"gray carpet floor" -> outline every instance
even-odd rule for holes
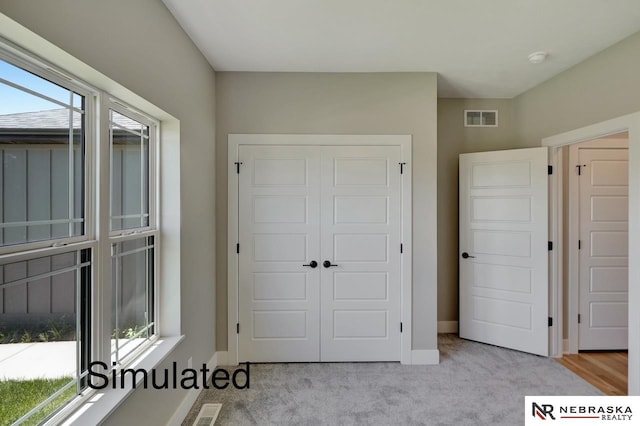
[[[361,363],[251,364],[251,389],[204,390],[200,395],[182,425],[192,426],[202,403],[222,403],[222,408],[215,425],[510,425],[524,424],[524,395],[602,395],[600,391],[552,359],[537,356],[460,339],[454,335],[439,335],[440,364],[431,366],[408,366],[397,363]]]

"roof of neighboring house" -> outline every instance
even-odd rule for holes
[[[49,110],[0,115],[0,129],[4,130],[8,129],[19,130],[39,129],[37,130],[52,129],[58,129],[60,130],[69,129],[69,120],[70,110],[65,108]],[[115,116],[114,121],[119,126],[136,131],[140,131],[140,123],[119,114]],[[73,128],[80,128],[81,122],[81,114],[73,113]]]
[[[0,115],[0,129],[69,129],[69,110],[65,108],[60,109],[32,112],[28,112]],[[80,128],[80,114],[75,113],[73,116],[73,128]]]

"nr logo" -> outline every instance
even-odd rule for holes
[[[550,404],[542,404],[540,405],[533,401],[532,406],[532,416],[540,418],[542,420],[547,420],[548,417],[552,420],[556,420],[553,414],[554,407]]]

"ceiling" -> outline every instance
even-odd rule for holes
[[[439,97],[490,98],[512,98],[640,30],[640,0],[318,0],[162,0],[216,71],[301,72],[437,72]],[[527,59],[530,52],[548,51],[547,61],[537,65],[530,64]]]

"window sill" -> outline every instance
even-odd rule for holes
[[[127,380],[124,388],[117,387],[116,389],[109,388],[93,392],[78,408],[64,419],[60,424],[67,426],[77,426],[91,424],[99,424],[109,416],[135,390],[130,380]],[[126,368],[144,369],[150,371],[162,362],[177,346],[184,339],[184,335],[172,337],[162,337],[157,340],[133,363]],[[140,385],[142,381],[142,377],[136,376],[136,386]],[[45,424],[56,424],[51,422]],[[55,422],[55,418],[51,420]]]

